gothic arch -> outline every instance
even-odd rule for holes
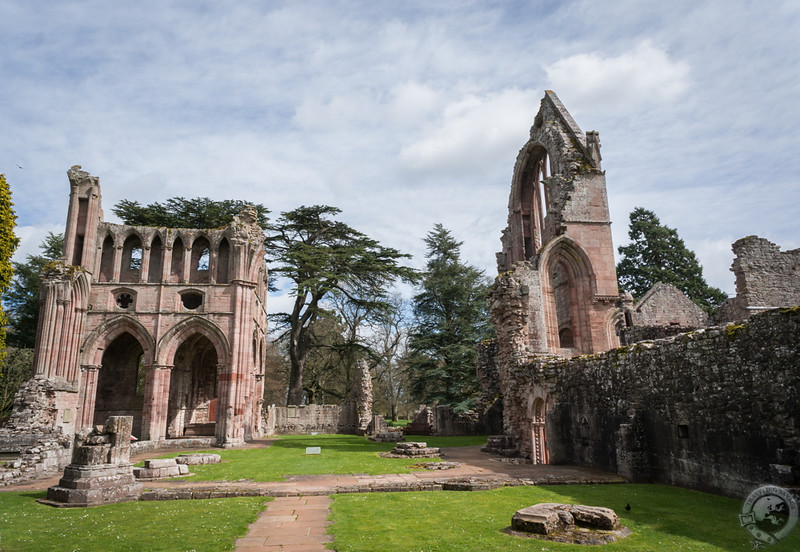
[[[154,358],[155,342],[149,331],[136,319],[127,315],[120,315],[101,324],[85,339],[81,349],[82,365],[101,366],[103,354],[107,346],[113,342],[116,338],[125,333],[131,334],[140,344],[144,353],[144,359],[145,365],[152,365]]]
[[[542,276],[545,324],[547,329],[548,349],[552,351],[567,349],[580,353],[592,352],[592,337],[590,323],[589,312],[596,289],[595,277],[589,257],[582,247],[566,236],[561,236],[547,245],[541,256],[540,266],[542,271]]]
[[[531,453],[531,462],[534,464],[549,464],[549,453],[547,445],[546,428],[546,418],[548,406],[548,398],[544,390],[537,385],[529,395],[527,406],[527,416],[530,425]]]
[[[178,349],[185,340],[196,334],[204,335],[214,346],[217,352],[219,364],[227,366],[231,364],[231,356],[230,345],[225,335],[219,327],[206,319],[199,316],[194,316],[178,323],[165,333],[158,343],[156,357],[159,365],[171,365]]]

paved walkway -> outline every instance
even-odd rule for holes
[[[332,542],[332,536],[326,534],[327,528],[332,522],[326,520],[330,512],[331,499],[326,496],[312,496],[310,497],[280,497],[269,503],[268,507],[250,527],[247,535],[236,540],[236,552],[265,552],[270,551],[279,552],[320,552],[325,550],[325,543]]]

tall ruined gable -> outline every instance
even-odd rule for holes
[[[502,282],[498,281],[493,296],[495,323],[500,332],[507,331],[517,336],[506,341],[515,344],[515,351],[499,351],[500,357],[543,352],[568,356],[605,350],[618,344],[613,326],[618,315],[614,307],[618,294],[604,173],[601,169],[599,134],[593,131],[584,134],[553,91],[546,91],[530,132],[530,138],[520,151],[515,165],[509,201],[508,225],[501,238],[502,250],[497,256]],[[513,309],[522,302],[525,315],[513,319],[519,321],[506,328],[506,310]]]

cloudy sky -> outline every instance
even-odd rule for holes
[[[173,196],[245,199],[264,204],[276,214],[303,204],[331,204],[343,209],[342,219],[380,241],[414,255],[413,265],[424,265],[423,236],[439,221],[464,242],[463,257],[493,275],[516,154],[525,142],[544,89],[554,89],[584,131],[599,130],[616,246],[627,241],[628,213],[638,205],[654,210],[699,256],[710,283],[733,293],[731,242],[754,233],[790,249],[800,246],[800,147],[795,138],[800,128],[800,2],[590,0],[509,2],[469,1],[295,1],[289,2],[0,0],[0,169],[11,184],[22,244],[17,259],[35,251],[46,231],[63,232],[68,196],[67,168],[76,164],[100,177],[107,220],[118,222],[109,210],[118,200],[161,201]]]

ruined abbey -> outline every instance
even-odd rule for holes
[[[734,243],[737,296],[723,304],[713,322],[677,289],[660,283],[634,304],[630,295],[618,291],[599,138],[596,132],[583,133],[553,92],[547,91],[527,142],[519,153],[512,178],[507,229],[502,234],[497,277],[490,298],[491,315],[497,331],[496,342],[481,345],[478,368],[486,397],[502,397],[505,437],[493,449],[506,454],[520,454],[533,462],[586,465],[612,471],[633,480],[666,482],[726,494],[739,494],[765,482],[791,486],[800,484],[800,437],[797,395],[800,382],[800,310],[791,308],[800,305],[800,250],[782,252],[775,244],[753,236]]]
[[[502,234],[497,277],[489,299],[497,340],[479,345],[478,370],[486,404],[502,405],[503,437],[494,439],[494,451],[540,463],[576,464],[604,469],[637,481],[658,481],[738,496],[765,481],[790,487],[800,484],[800,420],[797,413],[800,376],[800,309],[800,250],[781,252],[779,246],[752,235],[733,244],[737,295],[722,306],[713,320],[674,287],[660,283],[637,301],[618,288],[599,133],[582,131],[553,92],[547,91],[513,169],[507,227]],[[63,259],[47,266],[43,274],[40,321],[32,379],[19,391],[14,414],[0,433],[0,450],[21,452],[19,464],[0,474],[8,482],[68,464],[74,433],[113,416],[132,416],[132,433],[145,443],[193,439],[209,445],[235,446],[266,433],[298,430],[363,432],[370,422],[371,404],[358,395],[342,407],[262,408],[267,319],[264,237],[253,212],[245,208],[228,227],[215,229],[176,229],[127,226],[103,222],[99,180],[76,166],[69,170],[70,196]]]

